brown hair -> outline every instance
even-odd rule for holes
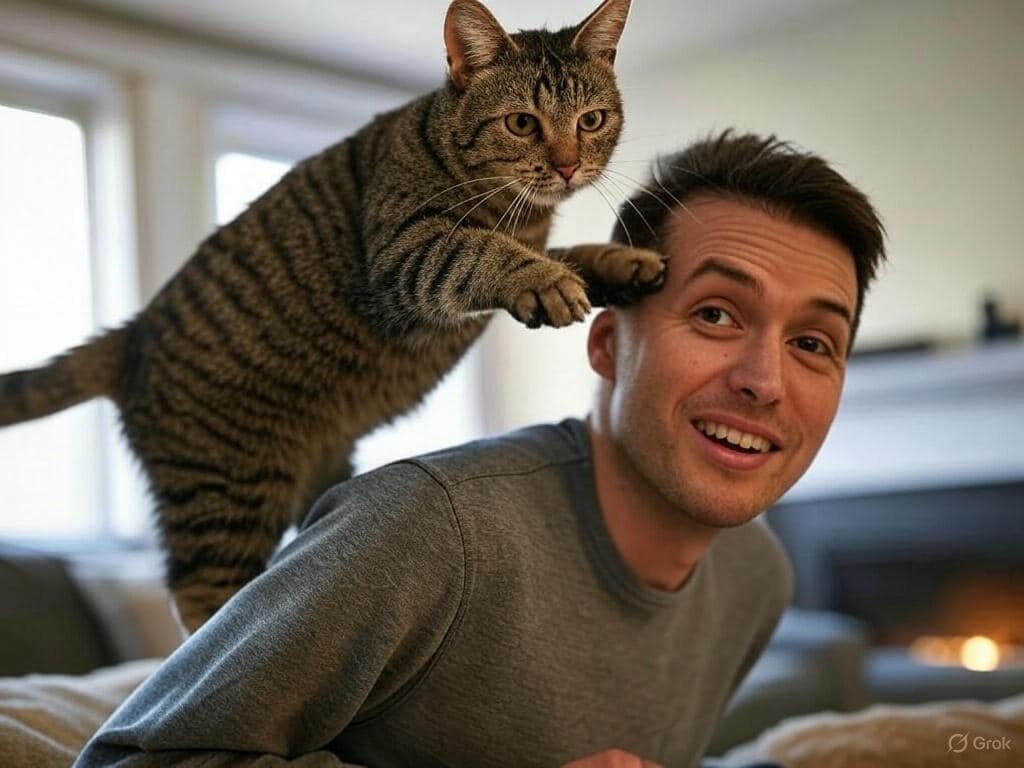
[[[614,241],[657,250],[667,241],[669,215],[676,207],[699,194],[705,194],[754,203],[764,207],[768,212],[814,228],[834,238],[846,247],[853,257],[858,286],[858,298],[851,331],[851,347],[860,319],[865,293],[885,255],[883,225],[866,195],[837,172],[822,157],[798,149],[772,135],[766,138],[753,134],[736,134],[730,129],[696,142],[675,154],[657,159],[652,168],[653,182],[622,205],[612,237]]]

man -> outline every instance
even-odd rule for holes
[[[727,133],[691,146],[660,166],[659,189],[643,192],[624,208],[615,238],[659,249],[670,261],[663,290],[595,317],[588,338],[589,359],[601,382],[589,420],[541,426],[382,468],[333,488],[315,505],[300,533],[267,570],[197,633],[117,711],[85,750],[77,765],[446,766],[686,766],[698,761],[731,694],[760,654],[790,596],[790,574],[784,556],[766,527],[751,521],[802,476],[824,439],[837,405],[866,288],[884,254],[881,226],[868,200],[820,159],[773,140]]]

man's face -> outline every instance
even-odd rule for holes
[[[743,524],[776,501],[805,472],[824,440],[838,406],[857,295],[854,265],[849,251],[832,238],[736,201],[699,197],[675,214],[667,247],[669,269],[665,287],[629,309],[610,312],[611,377],[607,376],[607,429],[627,474],[645,495],[653,492],[696,522],[716,527]]]

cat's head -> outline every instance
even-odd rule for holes
[[[592,180],[602,171],[615,147],[623,125],[622,105],[613,70],[616,50],[629,10],[631,0],[606,0],[577,26],[556,31],[534,30],[508,34],[479,0],[452,0],[445,22],[444,35],[449,65],[449,89],[456,99],[450,135],[471,178],[489,178],[497,184],[518,180],[510,189],[518,191],[529,185],[533,204],[550,207]]]

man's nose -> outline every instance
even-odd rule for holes
[[[753,405],[768,405],[779,401],[783,398],[785,390],[783,368],[783,344],[779,341],[772,342],[764,339],[752,339],[730,372],[729,379],[730,387]]]

